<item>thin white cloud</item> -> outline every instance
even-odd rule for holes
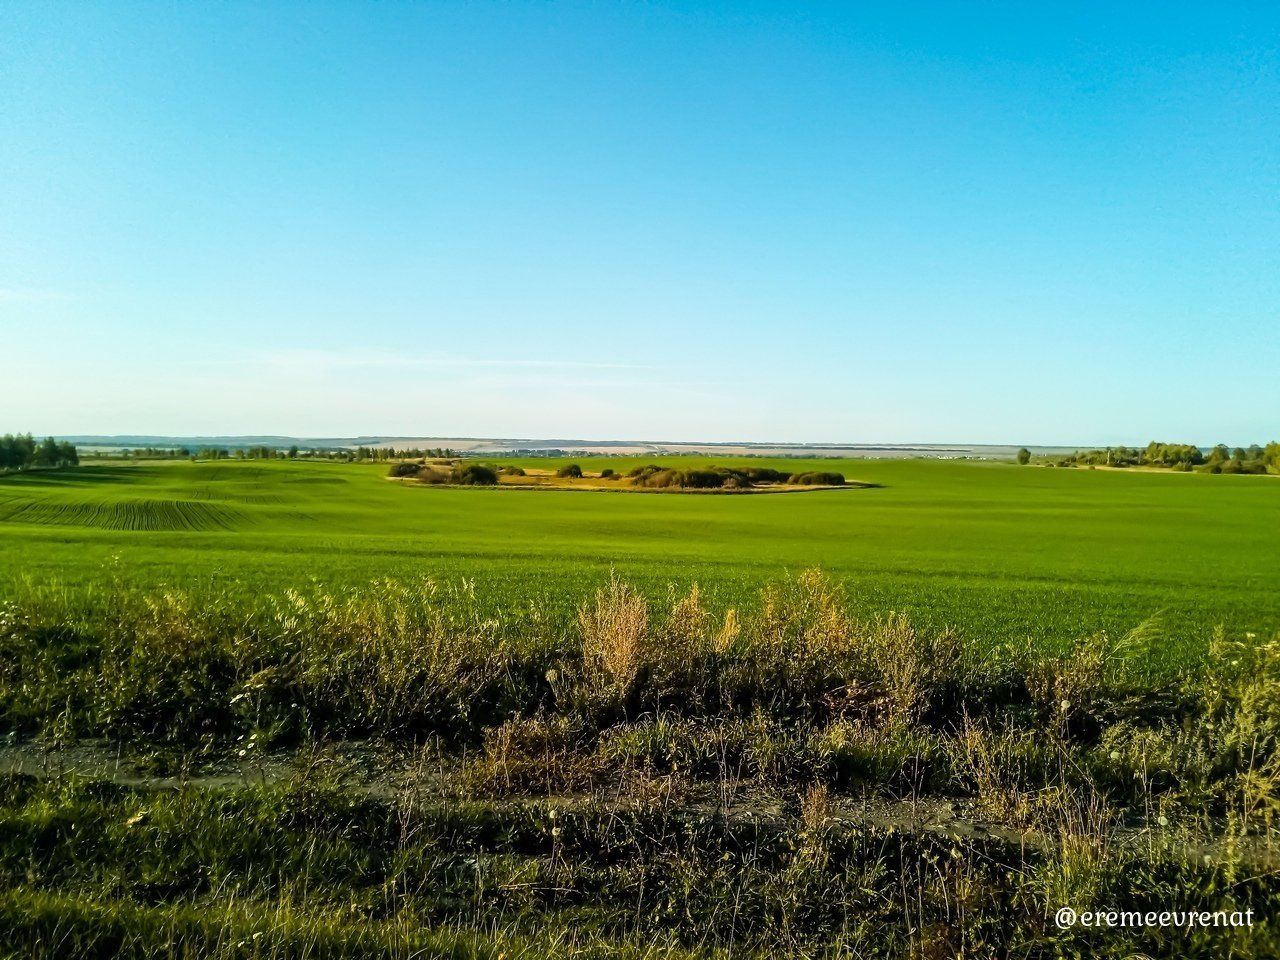
[[[420,354],[403,354],[391,351],[341,351],[306,349],[292,349],[257,353],[240,360],[223,362],[269,366],[278,370],[292,370],[312,372],[361,368],[438,370],[481,368],[513,368],[631,370],[654,369],[650,366],[631,363],[584,361],[570,359],[470,357],[442,353]]]

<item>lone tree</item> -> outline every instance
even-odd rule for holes
[[[1016,454],[1016,460],[1018,464],[1025,465],[1029,463],[1031,458],[1031,453],[1027,448],[1023,447],[1018,450]]]

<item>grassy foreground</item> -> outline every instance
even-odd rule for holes
[[[955,633],[918,629],[902,616],[857,617],[834,580],[812,571],[769,585],[750,606],[713,613],[696,588],[658,605],[618,579],[588,596],[567,622],[527,609],[496,617],[469,585],[388,580],[361,588],[202,598],[109,585],[91,594],[31,587],[0,607],[0,722],[9,732],[0,760],[0,944],[15,956],[372,957],[499,956],[1005,957],[1076,956],[1273,957],[1280,946],[1280,642],[1237,633],[1213,636],[1200,663],[1152,672],[1149,654],[1163,642],[1156,628],[1082,638],[1063,655],[964,643]],[[1059,929],[1052,918],[1060,910],[1195,911],[1222,922],[1170,928]]]

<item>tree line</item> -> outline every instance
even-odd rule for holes
[[[189,446],[125,448],[117,455],[125,459],[263,460],[300,458],[350,462],[355,461],[372,461],[379,462],[405,459],[454,458],[458,453],[449,448],[386,448],[361,446],[354,449],[342,448],[317,448],[303,449],[295,444],[285,449],[267,445],[256,445],[245,447],[210,446],[195,448]]]
[[[449,448],[412,448],[398,449],[387,447],[374,447],[358,446],[353,453],[357,460],[389,461],[394,460],[431,458],[440,459],[452,459],[460,454]]]
[[[37,467],[57,467],[78,465],[78,451],[72,443],[48,437],[38,443],[30,433],[22,434],[6,434],[0,438],[0,471],[21,470]]]
[[[1217,474],[1251,474],[1280,473],[1280,442],[1231,448],[1221,443],[1206,451],[1195,445],[1152,441],[1143,449],[1120,446],[1078,451],[1063,457],[1050,458],[1046,461],[1050,466],[1069,467],[1089,466],[1124,467],[1142,466],[1170,469],[1183,472],[1193,471]],[[1024,450],[1019,451],[1017,459],[1021,463],[1029,463],[1030,455]]]

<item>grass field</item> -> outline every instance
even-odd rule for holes
[[[1099,630],[1123,631],[1156,614],[1161,618],[1171,658],[1201,649],[1211,627],[1222,622],[1239,631],[1268,632],[1280,621],[1280,484],[1275,478],[1029,468],[975,461],[818,460],[811,468],[839,470],[876,488],[755,497],[417,488],[387,482],[383,465],[314,462],[98,463],[70,471],[0,476],[0,577],[92,585],[112,569],[136,586],[277,588],[316,579],[334,585],[356,585],[380,576],[474,577],[478,594],[496,603],[535,600],[551,611],[569,612],[614,569],[652,595],[697,580],[712,604],[742,604],[767,580],[817,565],[847,584],[853,606],[866,613],[900,610],[925,626],[952,625],[973,639],[1065,641]],[[585,461],[588,471],[630,469],[645,458],[602,458]],[[754,460],[738,462],[795,470],[809,463]],[[662,463],[697,466],[707,460],[667,458]],[[553,468],[558,461],[506,461]]]
[[[663,957],[729,958],[1277,957],[1280,939],[1280,482],[1268,477],[1052,469],[977,462],[853,460],[834,467],[871,487],[756,496],[428,487],[387,480],[385,465],[279,461],[107,463],[0,479],[0,957],[418,958]],[[1058,909],[1187,910],[1256,922],[1190,929],[1056,927]],[[591,472],[640,460],[587,460]]]

